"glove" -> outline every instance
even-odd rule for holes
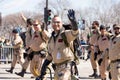
[[[34,80],[42,80],[44,79],[40,76],[41,77],[36,77],[36,79]]]
[[[107,51],[109,51],[108,47],[106,50]]]
[[[28,54],[29,61],[30,60],[32,60],[34,55],[34,52],[32,52]]]
[[[100,52],[102,51],[98,50],[98,55],[102,53]]]
[[[97,57],[98,53],[96,51],[94,54],[94,60],[97,60]]]
[[[25,53],[23,53],[23,58],[26,59],[24,58],[28,57],[28,55],[25,51]]]
[[[69,9],[71,10],[68,10],[68,14],[67,14],[70,21],[72,25],[72,29],[74,30],[78,30],[78,27],[77,22],[75,16],[75,11],[73,9]]]
[[[30,48],[29,46],[25,51],[26,51],[27,53]]]
[[[52,63],[52,67],[55,72],[56,69],[56,65]]]
[[[37,76],[35,80],[40,80],[39,76],[38,78]]]
[[[43,80],[44,75],[46,74],[46,70],[47,66],[52,62],[46,59],[43,64],[41,70],[41,75],[36,78],[35,80]]]
[[[102,58],[98,60],[98,62],[99,66],[100,66],[103,60]]]

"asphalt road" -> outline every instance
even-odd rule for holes
[[[27,72],[25,75],[25,77],[21,77],[16,75],[15,72],[20,72],[21,71],[21,67],[18,63],[16,66],[14,70],[14,73],[12,74],[9,73],[5,71],[5,70],[10,68],[10,64],[0,64],[0,80],[35,80],[35,78],[31,78],[32,74],[30,72],[28,67]],[[92,75],[92,68],[89,60],[87,61],[81,60],[79,66],[78,64],[79,74],[80,79],[78,80],[101,80],[99,79],[95,79],[88,77],[91,73]],[[50,80],[49,77],[48,80]]]

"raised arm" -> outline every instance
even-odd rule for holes
[[[27,19],[21,11],[21,15],[20,15],[22,19],[23,19],[26,23]]]
[[[75,16],[75,11],[73,9],[69,9],[71,10],[68,10],[68,14],[67,14],[70,21],[72,25],[72,29],[74,30],[78,30],[78,27],[77,22]]]

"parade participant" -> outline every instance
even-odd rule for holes
[[[36,80],[42,80],[45,74],[46,68],[49,64],[53,61],[56,66],[55,72],[55,76],[54,79],[57,80],[71,80],[71,61],[75,60],[74,59],[74,55],[71,49],[70,50],[70,46],[68,46],[66,46],[66,44],[62,38],[62,34],[64,34],[66,36],[67,42],[69,42],[70,45],[72,45],[71,44],[75,39],[78,35],[79,33],[77,23],[75,18],[75,14],[74,10],[69,10],[68,12],[68,16],[71,22],[72,26],[72,30],[64,30],[62,24],[61,18],[59,16],[55,15],[52,20],[52,26],[54,30],[52,33],[52,37],[48,44],[48,55],[46,59],[43,64],[41,71],[41,75],[36,78]]]
[[[112,80],[120,80],[120,47],[119,49],[120,45],[119,46],[120,42],[120,25],[116,24],[116,26],[115,24],[113,28],[115,35],[114,34],[113,38],[111,38],[109,48],[109,58],[111,62],[110,65],[110,70],[112,78]]]
[[[90,42],[89,40],[91,50],[90,59],[93,71],[93,74],[91,75],[88,76],[91,77],[98,78],[98,74],[97,65],[97,61],[95,60],[97,60],[95,52],[95,44],[99,35],[100,35],[99,26],[99,22],[97,21],[93,21],[92,26],[93,31],[92,31],[90,35],[91,35],[90,38]]]
[[[41,73],[39,73],[41,70],[42,63],[47,54],[47,49],[46,51],[47,47],[47,43],[49,39],[50,35],[49,34],[46,30],[42,30],[41,27],[41,25],[39,21],[37,20],[36,19],[33,23],[34,29],[35,31],[32,38],[30,42],[30,45],[29,46],[32,51],[29,55],[30,59],[31,59],[30,68],[31,73],[35,76],[37,76]]]
[[[30,55],[28,54],[32,52],[32,50],[30,50],[29,45],[30,45],[30,41],[32,38],[34,32],[33,23],[33,19],[29,18],[27,19],[22,13],[21,15],[22,19],[26,22],[27,32],[26,30],[25,37],[25,46],[26,52],[24,54],[25,62],[23,64],[21,72],[17,73],[16,74],[22,77],[24,77],[24,75],[30,63],[30,59],[27,57],[26,56]]]
[[[100,31],[101,33],[98,38],[97,41],[96,46],[99,50],[98,59],[99,57],[98,63],[100,66],[100,72],[101,78],[102,80],[106,80],[107,77],[106,76],[107,69],[109,62],[108,55],[107,57],[108,53],[109,42],[111,35],[111,34],[107,32],[105,26],[103,25],[100,26]]]
[[[13,41],[12,42],[13,48],[14,50],[13,59],[10,70],[5,70],[8,72],[13,73],[13,69],[14,69],[17,62],[18,60],[19,62],[19,63],[22,67],[22,63],[23,63],[21,59],[22,59],[23,55],[23,51],[22,46],[23,48],[23,42],[20,36],[19,35],[18,31],[15,29],[12,31],[12,33],[14,37]]]

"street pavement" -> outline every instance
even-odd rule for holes
[[[24,77],[17,76],[15,73],[16,72],[20,72],[21,71],[21,67],[20,64],[17,64],[14,70],[14,73],[12,74],[9,73],[5,71],[5,70],[10,68],[10,64],[0,64],[0,80],[35,80],[35,78],[31,78],[32,74],[30,72],[28,67],[27,72]],[[88,61],[80,60],[80,64],[78,66],[79,71],[79,75],[80,79],[78,80],[101,80],[99,79],[95,79],[88,77],[91,73],[92,75],[92,69],[89,59]],[[47,80],[50,80],[48,77]],[[52,72],[53,74],[53,71]]]

